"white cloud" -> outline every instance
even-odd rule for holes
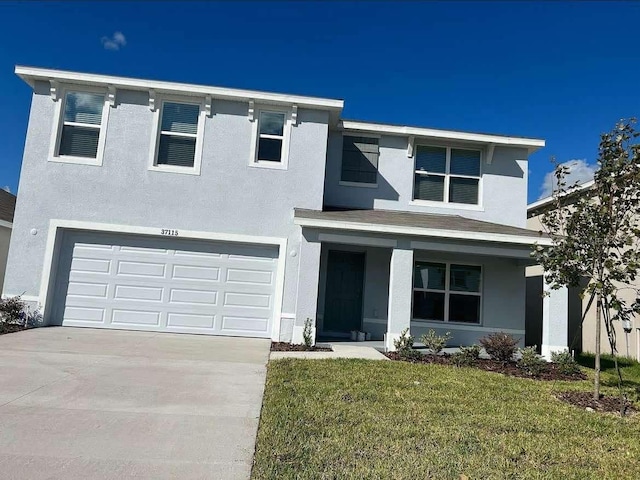
[[[5,186],[1,188],[3,189],[1,190],[3,190],[9,193],[13,193],[11,192],[11,188],[9,186]]]
[[[560,164],[569,167],[569,172],[566,176],[565,179],[567,186],[573,185],[576,181],[581,184],[589,181],[593,179],[597,166],[588,164],[585,159],[574,159]],[[540,189],[540,195],[539,199],[542,199],[551,196],[554,189],[557,189],[557,182],[553,171],[546,173]]]
[[[127,44],[125,35],[121,31],[117,31],[110,37],[105,36],[101,38],[101,42],[103,46],[106,50],[110,50],[115,51],[119,50]]]

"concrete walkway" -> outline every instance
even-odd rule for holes
[[[374,360],[389,360],[384,355],[374,348],[369,346],[337,343],[328,343],[333,349],[332,353],[320,351],[314,352],[271,352],[270,359],[294,358],[315,359],[346,358],[350,358]]]
[[[249,339],[61,327],[51,327],[0,336],[0,477],[10,479],[169,479],[249,479],[262,399],[270,341]]]

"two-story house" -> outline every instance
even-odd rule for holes
[[[526,227],[528,154],[544,146],[544,140],[342,120],[343,100],[338,100],[42,69],[18,66],[15,71],[33,91],[4,295],[24,294],[24,299],[40,305],[47,324],[270,338],[274,340],[301,342],[304,322],[310,318],[319,336],[341,338],[354,329],[369,332],[374,339],[384,339],[387,349],[406,327],[416,336],[432,328],[453,333],[453,345],[471,344],[489,332],[504,331],[525,339],[525,267],[531,263],[529,253],[534,242],[547,242]]]

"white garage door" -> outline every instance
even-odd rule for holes
[[[270,337],[274,306],[278,247],[272,246],[221,243],[158,237],[145,237],[90,233],[66,232],[58,271],[59,279],[55,294],[64,305],[57,305],[56,314],[63,325],[239,336]]]

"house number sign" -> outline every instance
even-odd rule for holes
[[[179,235],[178,230],[174,229],[166,229],[162,228],[160,234],[166,236],[177,236]]]

